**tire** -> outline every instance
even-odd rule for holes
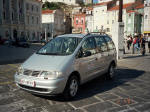
[[[63,94],[66,100],[68,100],[74,98],[77,94],[79,86],[79,80],[77,76],[76,75],[72,75],[68,80],[64,91]]]
[[[114,78],[115,72],[115,64],[113,63],[111,63],[109,67],[108,72],[106,76],[107,79],[110,80]]]

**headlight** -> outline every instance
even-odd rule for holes
[[[62,77],[62,72],[54,71],[52,72],[48,71],[50,72],[46,71],[43,71],[40,75],[40,77],[44,77],[44,79],[56,79]]]
[[[23,74],[23,68],[21,67],[19,67],[17,73],[17,75]]]

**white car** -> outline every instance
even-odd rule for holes
[[[34,94],[49,95],[56,95],[62,93],[64,94],[66,98],[72,98],[76,96],[79,86],[80,85],[101,75],[106,73],[107,77],[111,79],[112,78],[113,78],[116,65],[116,50],[113,42],[111,38],[107,35],[91,34],[83,35],[85,34],[68,34],[64,35],[61,35],[53,39],[44,46],[25,61],[19,68],[15,75],[15,81],[18,87],[19,87]]]

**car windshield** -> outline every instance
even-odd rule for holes
[[[71,37],[57,37],[53,39],[40,49],[37,53],[37,54],[48,55],[69,55],[73,53],[79,43],[82,39],[83,38]]]

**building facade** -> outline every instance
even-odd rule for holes
[[[85,24],[86,26],[86,30],[90,32],[93,32],[93,24],[94,26],[93,17],[94,17],[93,14],[93,8],[89,8],[91,7],[87,8],[86,13],[86,20]]]
[[[39,0],[26,0],[25,9],[26,7],[25,12],[25,30],[27,37],[28,39],[29,37],[29,40],[33,41],[40,40],[41,33],[42,29],[41,18],[41,14],[42,2],[36,2]]]
[[[73,18],[73,25],[74,23],[73,28],[73,33],[85,33],[86,24],[85,21],[86,14],[84,13],[81,13],[73,15],[74,20]]]
[[[41,7],[42,3],[38,0],[1,0],[0,3],[0,35],[2,38],[9,39],[14,39],[19,38],[17,39],[24,37],[22,38],[26,38],[30,40],[37,40],[40,38],[41,28]],[[32,31],[31,28],[31,26],[33,30],[34,28],[34,37],[33,34],[32,36],[33,32],[29,32],[27,31]],[[36,23],[35,24],[32,22],[34,22],[36,21]],[[35,25],[34,26],[32,26],[33,24]],[[35,19],[33,18],[36,18],[36,20]],[[36,9],[36,13],[35,11]],[[38,9],[38,13],[37,11]]]
[[[127,36],[130,35],[134,36],[136,34],[143,34],[143,30],[144,24],[143,25],[144,21],[143,19],[144,11],[144,4],[141,4],[138,6],[134,8],[136,9],[127,11],[126,18],[127,18],[125,24],[126,22],[126,34]]]
[[[62,2],[69,5],[77,5],[79,3],[84,1],[82,0],[41,0],[44,2],[48,1],[49,2]]]
[[[144,5],[144,34],[146,35],[150,35],[150,0],[145,0]]]
[[[103,3],[96,4],[93,8],[93,28],[94,32],[98,32],[103,31],[107,29],[108,29],[107,24],[107,2],[103,2]]]
[[[48,38],[52,38],[58,35],[66,33],[65,32],[64,17],[64,11],[62,10],[56,9],[58,10],[51,10],[47,9],[49,10],[43,10],[42,13],[42,30],[43,38],[47,39]]]

